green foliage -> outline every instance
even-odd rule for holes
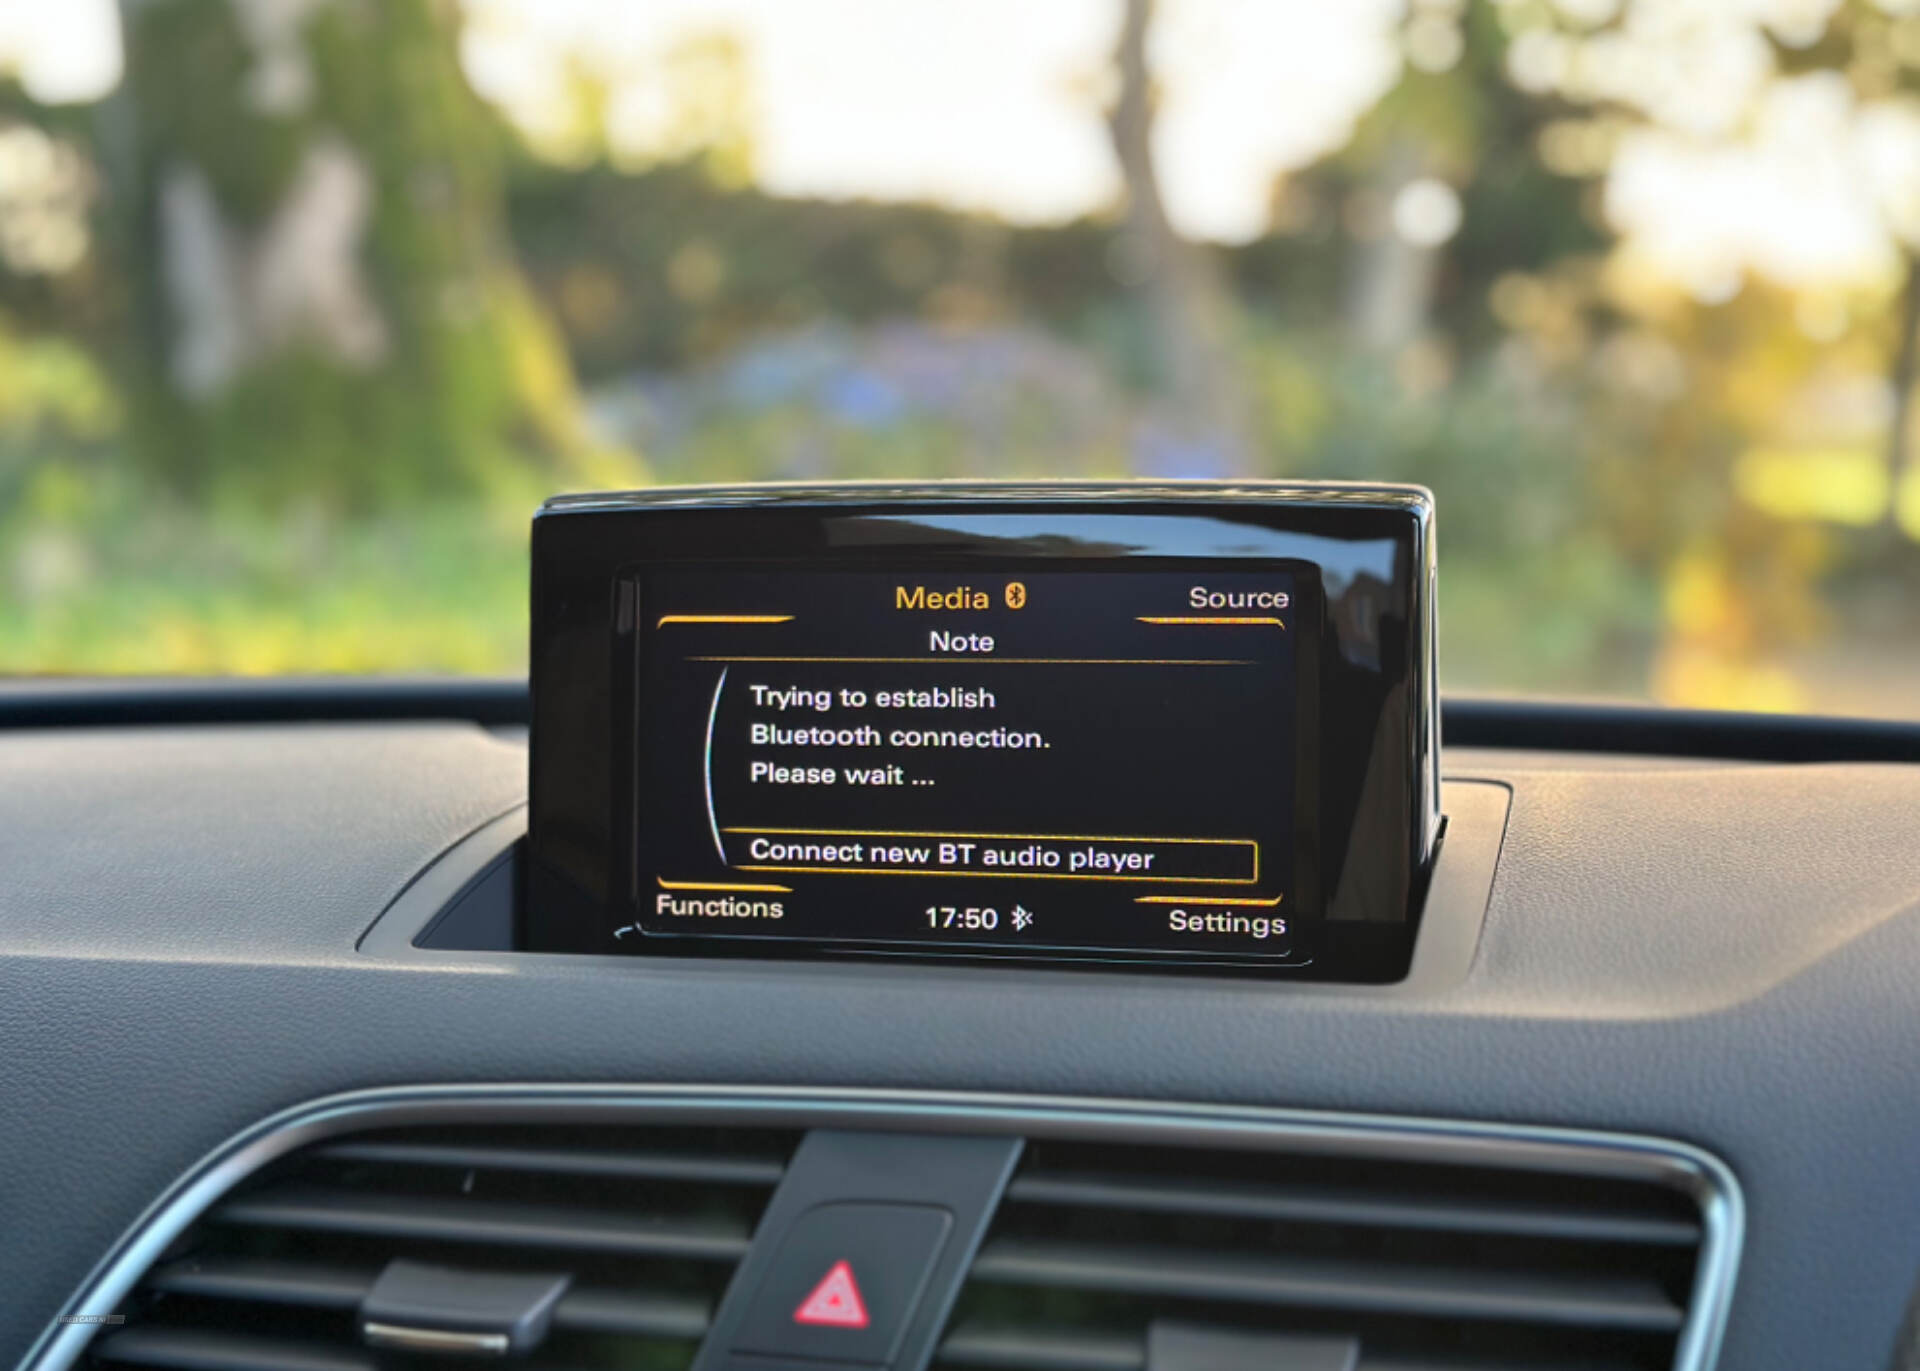
[[[1449,688],[1558,691],[1635,690],[1644,679],[1657,639],[1659,566],[1634,559],[1595,478],[1616,435],[1593,427],[1578,409],[1547,404],[1490,358],[1475,363],[1445,388],[1420,394],[1380,365],[1350,359],[1325,370],[1300,361],[1313,340],[1300,338],[1282,351],[1297,370],[1292,391],[1314,393],[1316,421],[1291,435],[1279,474],[1418,483],[1433,489],[1441,510],[1442,652]]]
[[[469,88],[458,61],[456,0],[337,0],[304,10],[296,37],[307,88],[262,101],[261,58],[230,0],[151,0],[128,8],[128,81],[103,107],[47,110],[0,82],[0,121],[25,120],[91,155],[103,179],[95,252],[68,273],[0,273],[0,671],[519,670],[524,661],[527,515],[553,489],[781,477],[1107,476],[1179,465],[1164,402],[1149,383],[1160,351],[1140,310],[1117,214],[1028,228],[926,205],[790,200],[755,189],[745,49],[719,33],[692,39],[648,68],[668,115],[647,149],[612,147],[606,126],[613,77],[581,58],[571,80],[577,127],[531,152]],[[1621,117],[1517,90],[1505,71],[1512,7],[1413,5],[1402,27],[1457,25],[1458,61],[1411,62],[1341,151],[1275,185],[1273,231],[1214,255],[1233,296],[1254,474],[1420,481],[1441,501],[1443,658],[1451,688],[1645,691],[1711,703],[1751,665],[1851,615],[1877,646],[1911,631],[1920,569],[1910,545],[1788,523],[1740,504],[1729,476],[1752,447],[1867,440],[1818,428],[1845,378],[1879,372],[1897,323],[1883,299],[1847,300],[1843,337],[1808,332],[1791,296],[1754,287],[1715,307],[1622,288],[1590,158],[1546,157],[1549,131]],[[349,148],[372,194],[353,262],[382,326],[380,355],[350,358],[323,336],[275,337],[211,393],[189,395],[175,376],[179,328],[161,248],[161,184],[181,167],[205,177],[240,274],[318,145]],[[1412,176],[1438,176],[1460,194],[1463,224],[1397,286],[1419,296],[1400,337],[1358,343],[1361,288],[1381,284],[1392,197]],[[1848,0],[1814,47],[1777,51],[1783,70],[1840,69],[1866,94],[1913,86],[1920,22]],[[645,449],[650,470],[588,430],[574,376],[592,384],[596,429]]]
[[[270,214],[296,172],[301,151],[318,124],[316,114],[262,113],[247,96],[249,74],[255,65],[230,0],[168,0],[129,9],[127,93],[138,113],[135,131],[140,162],[151,165],[175,158],[187,158],[207,176],[224,210],[243,225],[256,226]]]
[[[1123,298],[1117,219],[1086,219],[1055,227],[1016,226],[923,205],[788,199],[726,184],[698,157],[628,173],[601,161],[571,169],[525,159],[515,162],[508,187],[509,220],[519,257],[549,315],[560,324],[580,376],[589,383],[638,369],[672,369],[721,355],[757,337],[825,319],[857,324],[906,317],[965,322],[1034,320],[1094,346],[1133,382],[1145,376],[1147,348]],[[1313,178],[1305,193],[1317,197],[1317,212],[1294,229],[1216,252],[1236,296],[1261,315],[1283,308],[1291,325],[1339,326],[1340,274],[1328,265],[1340,252],[1337,202],[1323,179]],[[1476,279],[1462,288],[1484,292],[1488,279]]]
[[[720,354],[750,338],[823,318],[859,323],[900,316],[977,318],[1022,315],[1064,325],[1111,297],[1116,284],[1107,266],[1115,229],[1106,223],[1082,222],[1055,229],[1021,229],[928,206],[784,199],[725,183],[704,155],[627,174],[602,161],[579,169],[522,161],[510,186],[509,219],[520,258],[546,307],[562,325],[580,375],[591,380],[640,367],[678,366]]]
[[[128,276],[141,283],[138,326],[119,353],[137,411],[132,448],[164,484],[189,493],[256,499],[269,507],[297,497],[341,507],[386,508],[428,496],[473,496],[527,468],[561,482],[597,461],[581,430],[565,348],[519,277],[506,231],[502,165],[509,141],[497,117],[473,96],[459,68],[449,8],[437,0],[387,0],[317,6],[298,35],[308,90],[264,109],[258,89],[261,59],[239,29],[229,0],[159,0],[134,11],[125,111],[137,133],[135,155],[119,169],[133,217],[117,235]],[[281,211],[306,157],[328,143],[350,149],[371,186],[371,218],[356,256],[381,336],[372,357],[354,359],[309,338],[266,349],[210,394],[185,394],[173,363],[179,321],[162,288],[167,276],[159,195],[162,179],[185,167],[204,174],[229,233],[243,242]]]
[[[525,668],[527,528],[532,501],[480,505],[459,501],[403,512],[342,518],[311,502],[268,513],[255,503],[211,507],[154,489],[123,461],[108,460],[83,473],[73,465],[41,466],[26,497],[0,524],[0,544],[9,554],[0,576],[0,674],[65,673],[275,674],[321,672],[504,672]]]

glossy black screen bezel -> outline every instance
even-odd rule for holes
[[[1406,972],[1419,887],[1433,847],[1430,505],[1423,491],[1394,487],[1302,487],[1269,483],[1231,486],[752,488],[664,491],[551,501],[534,523],[532,664],[533,714],[528,880],[519,942],[528,950],[658,955],[805,957],[882,954],[936,960],[1087,962],[1200,970],[1210,966],[1281,976],[1386,982]],[[1300,625],[1295,884],[1309,966],[1150,952],[980,952],[940,945],[872,945],[752,938],[611,938],[611,929],[633,922],[633,865],[639,767],[635,665],[638,576],[647,568],[917,571],[1011,569],[1138,570],[1286,564],[1317,582],[1316,546],[1392,543],[1396,584],[1383,593],[1370,664],[1352,661],[1353,606],[1301,598],[1325,615]],[[1035,536],[1037,514],[1049,530],[1100,529],[1100,539],[1061,532]]]

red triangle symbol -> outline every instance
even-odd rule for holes
[[[836,1263],[795,1312],[794,1321],[800,1324],[856,1329],[869,1327],[869,1317],[849,1263],[843,1259]]]

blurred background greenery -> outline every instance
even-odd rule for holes
[[[853,476],[1296,476],[1419,480],[1439,494],[1444,670],[1450,689],[1639,696],[1702,706],[1920,715],[1920,473],[1913,402],[1920,343],[1920,0],[868,0],[0,0],[0,673],[514,672],[524,669],[527,518],[547,493],[662,482]]]

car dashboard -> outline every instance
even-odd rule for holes
[[[1912,1183],[1920,1104],[1911,1084],[1920,939],[1920,765],[1838,758],[1911,747],[1911,738],[1790,724],[1748,735],[1682,716],[1463,704],[1449,713],[1442,809],[1450,816],[1409,974],[1390,985],[1295,983],[1237,974],[967,962],[540,954],[506,946],[528,766],[517,687],[16,692],[0,744],[5,1212],[0,1340],[21,1366],[366,1367],[465,1350],[369,1352],[370,1293],[414,1257],[512,1270],[573,1252],[542,1364],[654,1365],[1164,1368],[1190,1365],[1877,1368],[1895,1363],[1920,1256]],[[808,1206],[857,1201],[950,1211],[954,1231],[910,1295],[869,1290],[874,1309],[906,1303],[887,1338],[793,1343],[750,1331]],[[714,1178],[750,1189],[721,1238],[659,1240],[661,1203]],[[464,1195],[581,1226],[589,1236],[407,1216]],[[594,1233],[629,1209],[652,1216],[637,1247]],[[931,1199],[968,1146],[977,1174],[963,1198]],[[311,1259],[303,1287],[265,1281],[294,1258]],[[606,1312],[623,1287],[647,1315]]]

